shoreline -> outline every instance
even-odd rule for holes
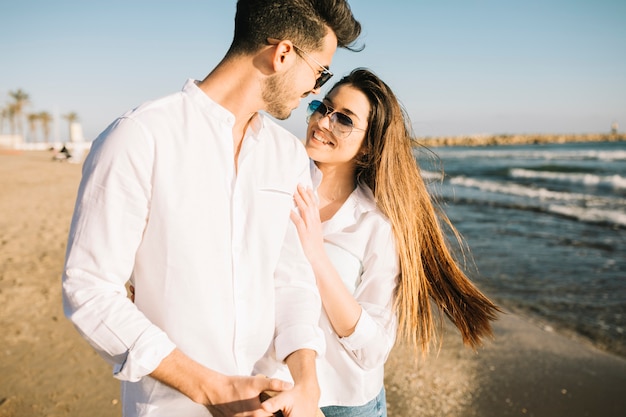
[[[418,137],[417,140],[420,144],[430,147],[467,146],[467,147],[484,146],[528,145],[529,144],[552,144],[573,143],[596,142],[611,142],[626,141],[626,133],[600,133],[596,134],[510,134],[488,135],[465,135],[450,137]]]
[[[74,416],[112,417],[121,415],[119,382],[112,377],[110,368],[87,344],[63,315],[60,282],[68,229],[83,164],[53,161],[51,152],[41,151],[4,152],[0,149],[0,211],[9,215],[0,217],[0,327],[0,417],[37,416],[69,417]],[[463,346],[457,331],[446,323],[441,349],[434,349],[427,358],[415,360],[412,350],[399,343],[394,347],[386,367],[385,383],[390,417],[463,417],[467,416],[500,417],[525,415],[539,417],[621,416],[626,408],[626,359],[606,352],[535,323],[521,313],[507,310],[494,325],[494,337],[475,352]]]
[[[548,331],[534,324],[525,317],[507,311],[494,324],[494,340],[488,340],[475,352],[462,345],[459,334],[450,324],[446,324],[442,348],[414,364],[407,359],[412,355],[410,349],[402,345],[396,346],[387,364],[385,381],[390,417],[407,417],[418,415],[423,417],[458,416],[502,417],[511,416],[557,417],[564,416],[573,417],[594,416],[619,417],[626,408],[626,399],[623,394],[626,387],[626,359],[572,339],[553,331]]]

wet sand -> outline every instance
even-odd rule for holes
[[[13,151],[0,149],[0,315],[0,416],[76,416],[105,417],[120,416],[119,386],[104,361],[97,356],[63,316],[60,287],[60,279],[68,229],[82,165],[53,161],[50,151]],[[626,415],[626,359],[603,352],[580,340],[575,340],[553,332],[519,315],[505,314],[495,325],[495,339],[476,352],[464,347],[455,331],[447,326],[441,351],[416,362],[411,351],[400,344],[395,348],[387,364],[386,387],[390,417],[428,416],[449,417],[471,416],[494,417],[519,416],[552,417],[564,416],[575,417],[591,416],[616,417]]]

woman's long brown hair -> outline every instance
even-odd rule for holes
[[[427,353],[432,342],[437,340],[437,328],[445,314],[459,330],[465,344],[474,348],[480,345],[483,337],[492,335],[491,321],[495,320],[500,309],[475,286],[459,266],[449,248],[443,225],[463,244],[460,236],[443,211],[438,208],[428,191],[413,152],[417,144],[412,134],[409,118],[391,89],[373,73],[366,69],[355,69],[333,86],[333,90],[342,85],[349,85],[361,91],[368,97],[371,107],[368,123],[368,129],[361,153],[357,158],[356,180],[369,186],[373,192],[378,206],[391,222],[399,255],[400,275],[397,287],[395,301],[399,324],[398,337],[408,342],[423,353]]]

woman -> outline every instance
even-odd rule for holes
[[[499,308],[476,288],[458,266],[447,246],[441,222],[458,236],[446,216],[433,205],[412,152],[415,142],[411,135],[409,120],[390,88],[368,69],[356,69],[333,86],[323,101],[312,101],[308,108],[306,148],[311,160],[314,183],[319,182],[315,196],[312,190],[300,187],[294,197],[300,213],[292,213],[306,254],[314,270],[323,305],[321,324],[327,343],[326,355],[318,363],[322,411],[327,416],[386,416],[385,392],[383,387],[384,365],[397,335],[425,354],[436,339],[436,328],[444,313],[458,328],[465,343],[474,348],[480,344],[481,338],[492,334],[490,322],[495,319]]]

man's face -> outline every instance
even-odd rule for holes
[[[294,47],[291,53],[296,55],[292,66],[284,72],[269,77],[265,83],[262,93],[266,106],[266,111],[273,116],[280,120],[288,118],[293,110],[299,106],[300,100],[312,93],[319,94],[319,88],[315,89],[315,84],[323,70],[322,66],[329,67],[337,47],[337,38],[330,30],[323,40],[323,48],[319,51],[305,51],[309,56],[300,56]]]

